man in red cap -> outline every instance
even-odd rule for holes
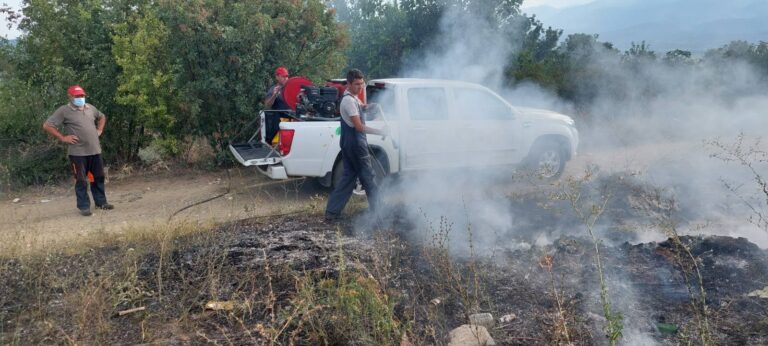
[[[271,144],[275,136],[279,130],[279,126],[280,118],[284,116],[286,112],[277,112],[280,111],[286,111],[291,109],[282,96],[282,90],[289,78],[289,74],[286,68],[281,66],[275,69],[275,76],[277,83],[269,89],[264,100],[265,109],[272,111],[265,112],[266,117],[265,122],[265,142]]]
[[[106,122],[106,116],[92,105],[85,103],[85,90],[76,84],[67,89],[69,103],[58,108],[43,124],[43,129],[61,142],[68,144],[68,153],[73,173],[76,181],[75,188],[77,200],[77,206],[82,216],[91,216],[89,197],[87,193],[88,182],[90,177],[91,191],[96,207],[100,209],[109,210],[114,208],[106,199],[104,182],[105,178],[99,138],[103,132]],[[62,134],[57,128],[63,127],[67,135]]]

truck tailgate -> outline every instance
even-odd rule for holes
[[[232,144],[228,147],[238,162],[245,166],[258,166],[276,164],[281,162],[282,158],[275,148],[259,142],[253,142],[255,143]]]

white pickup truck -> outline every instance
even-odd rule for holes
[[[497,167],[527,165],[545,179],[556,179],[562,174],[566,162],[576,154],[579,138],[572,118],[552,111],[515,107],[489,89],[476,84],[456,81],[413,79],[378,79],[367,82],[366,93],[369,106],[365,116],[369,127],[380,128],[387,125],[390,129],[390,136],[368,135],[369,146],[380,165],[373,163],[378,175],[430,169],[457,168],[490,169]],[[343,166],[340,159],[340,119],[339,120],[280,122],[279,142],[276,148],[252,137],[247,143],[229,145],[230,150],[238,162],[245,166],[255,166],[271,179],[287,179],[293,177],[316,177],[323,186],[334,187],[342,175]]]

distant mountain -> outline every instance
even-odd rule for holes
[[[598,34],[601,41],[611,42],[618,48],[624,50],[630,47],[631,42],[638,43],[645,40],[655,52],[662,54],[672,49],[682,49],[700,53],[712,48],[716,48],[734,40],[743,40],[755,43],[768,40],[768,1],[763,0],[597,0],[592,3],[559,9],[545,6],[527,8],[523,11],[530,15],[533,14],[547,26],[563,29],[565,35],[576,33]]]

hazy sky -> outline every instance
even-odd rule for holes
[[[0,36],[10,39],[17,38],[21,33],[15,29],[9,30],[7,26],[8,24],[4,16],[0,20]],[[21,7],[22,0],[0,0],[0,4],[5,5],[11,6],[14,10],[19,10]]]
[[[531,7],[540,6],[549,6],[557,8],[580,5],[592,2],[595,0],[524,0],[522,6],[523,9]]]

